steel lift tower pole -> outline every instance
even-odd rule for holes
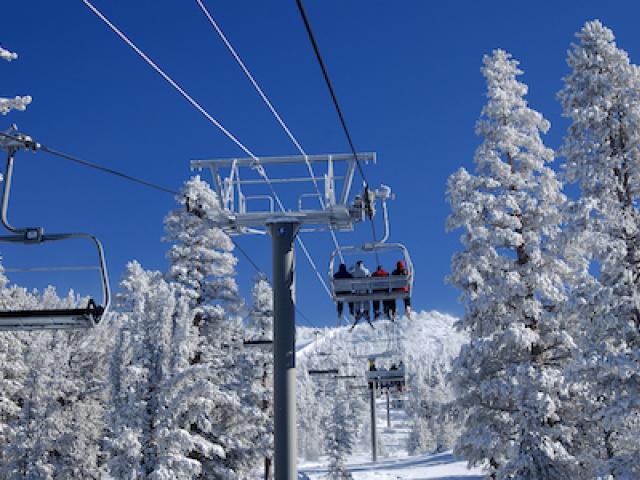
[[[272,282],[274,306],[274,400],[275,474],[277,480],[296,480],[297,476],[296,462],[297,452],[296,429],[296,380],[295,357],[295,302],[294,241],[300,225],[296,222],[283,219],[267,224],[272,240]]]
[[[371,450],[372,462],[376,463],[377,459],[377,435],[376,406],[377,386],[375,381],[370,381],[369,385],[370,387],[370,405],[371,427]]]

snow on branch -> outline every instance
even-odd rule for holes
[[[11,52],[10,51],[5,49],[0,46],[0,58],[5,59],[3,60],[11,61],[17,59],[18,56],[17,53]]]
[[[31,103],[32,99],[31,96],[17,96],[14,98],[8,98],[0,97],[0,114],[5,115],[13,110],[24,111],[27,105]],[[15,53],[0,47],[0,58],[9,61],[17,59],[18,55]]]
[[[27,105],[31,103],[32,99],[31,96],[17,96],[14,98],[0,98],[0,114],[5,115],[12,110],[24,111]]]

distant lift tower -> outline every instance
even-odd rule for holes
[[[357,164],[353,154],[327,154],[320,155],[227,159],[219,160],[195,160],[191,162],[192,169],[208,168],[212,173],[214,187],[221,204],[218,226],[230,235],[270,233],[272,240],[272,273],[274,308],[274,425],[275,447],[274,452],[275,480],[297,480],[295,336],[295,292],[293,243],[298,232],[314,232],[332,229],[336,231],[352,231],[354,223],[364,221],[368,202],[360,195],[350,201],[350,192]],[[286,187],[287,200],[292,194],[297,196],[297,210],[284,210],[276,191]],[[362,163],[375,162],[375,153],[359,153],[356,159]],[[317,176],[310,176],[315,171],[322,172]],[[269,177],[264,169],[269,168]],[[312,190],[309,184],[315,184]]]

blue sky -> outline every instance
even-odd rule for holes
[[[366,171],[371,185],[390,184],[398,196],[391,206],[392,240],[408,245],[416,267],[415,307],[460,314],[456,291],[445,283],[452,255],[459,247],[456,234],[443,231],[449,209],[444,196],[447,176],[461,166],[470,168],[478,141],[473,126],[484,103],[484,82],[479,70],[483,54],[502,47],[520,60],[530,92],[527,100],[550,120],[553,128],[545,138],[547,145],[557,149],[567,126],[555,97],[566,71],[566,51],[583,22],[597,17],[615,31],[618,42],[637,61],[640,51],[637,23],[640,5],[630,1],[459,2],[306,0],[305,5],[358,150],[378,152],[378,165]],[[0,44],[20,55],[18,61],[0,64],[2,76],[0,94],[7,96],[30,94],[34,100],[26,112],[15,112],[3,118],[3,129],[13,122],[46,145],[177,189],[190,176],[189,159],[239,156],[242,152],[160,78],[79,1],[54,2],[26,0],[6,7]],[[19,155],[11,213],[14,224],[42,224],[50,231],[91,231],[104,241],[114,286],[121,276],[126,262],[135,258],[147,268],[164,269],[167,245],[161,242],[163,215],[176,204],[170,195],[150,190],[46,155]],[[257,155],[296,154],[294,147],[263,104],[194,1],[144,1],[112,2],[96,0],[94,4]],[[347,152],[347,146],[294,2],[210,1],[205,3],[308,153]],[[90,247],[2,248],[6,266],[84,264],[91,260]],[[317,325],[334,323],[333,307],[302,255],[298,254],[298,305]],[[328,233],[303,237],[323,274],[333,246]],[[28,286],[55,282],[63,289],[89,281],[83,275],[48,277],[20,274],[12,278]],[[270,242],[264,237],[238,239],[265,270],[270,271]],[[369,238],[369,227],[361,224],[353,234],[338,234],[341,244],[357,244]],[[244,294],[249,290],[253,269],[241,257],[238,277]]]

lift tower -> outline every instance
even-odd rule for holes
[[[209,169],[212,175],[214,188],[220,201],[217,225],[229,235],[254,234],[270,234],[272,241],[272,274],[274,309],[273,365],[274,369],[274,456],[275,480],[297,480],[296,411],[294,242],[298,232],[339,231],[352,231],[354,223],[363,221],[372,200],[356,196],[350,201],[350,192],[358,160],[364,163],[375,162],[375,153],[359,153],[356,158],[351,154],[334,154],[299,156],[236,158],[216,160],[192,160],[191,169]],[[289,187],[288,196],[297,191],[298,201],[296,210],[285,210],[275,190],[282,185]],[[265,168],[269,168],[270,174],[279,171],[279,177],[267,176]],[[315,177],[313,165],[323,175]],[[309,191],[309,183],[314,183],[315,190]]]

